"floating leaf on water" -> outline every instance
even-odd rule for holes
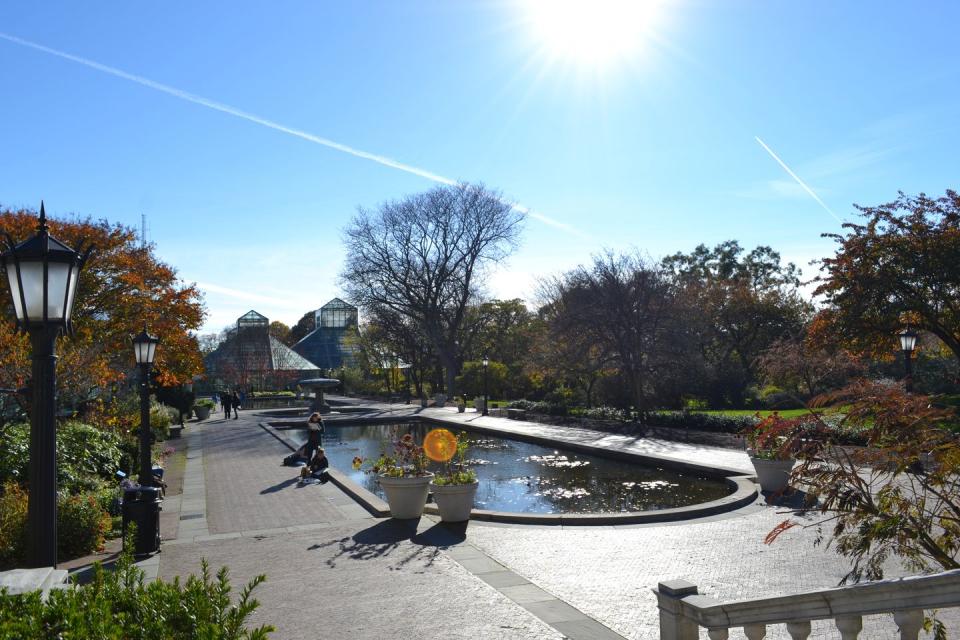
[[[590,465],[589,461],[578,460],[570,461],[566,455],[548,455],[538,456],[534,455],[521,459],[521,461],[539,463],[552,468],[575,468]]]
[[[582,488],[566,489],[557,487],[559,488],[547,490],[537,494],[554,499],[577,499],[590,496],[590,492]]]

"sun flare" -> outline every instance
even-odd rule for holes
[[[581,66],[604,67],[621,60],[633,57],[642,46],[656,19],[660,0],[524,0],[524,8],[534,35],[545,53],[552,58],[562,59]]]

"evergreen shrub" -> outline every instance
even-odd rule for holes
[[[236,603],[231,603],[228,570],[224,567],[213,578],[205,559],[201,564],[201,576],[190,575],[185,582],[145,581],[143,571],[134,565],[131,555],[124,553],[119,560],[115,571],[109,572],[97,563],[91,582],[70,589],[53,590],[45,600],[39,591],[14,596],[0,590],[0,639],[45,640],[52,638],[97,638],[105,640],[189,640],[201,638],[205,640],[265,640],[274,629],[267,624],[250,630],[247,626],[248,618],[260,605],[251,592],[266,579],[260,574],[241,590]]]
[[[58,560],[67,560],[87,555],[102,548],[106,535],[112,528],[112,519],[101,503],[101,498],[96,492],[74,495],[61,495],[58,499],[57,516]],[[3,485],[0,495],[0,571],[22,566],[26,556],[26,542],[29,493],[15,482],[9,481]]]
[[[27,522],[28,496],[24,489],[12,481],[7,481],[0,488],[0,570],[4,570],[14,567],[25,557]]]
[[[122,455],[120,439],[114,434],[80,422],[66,422],[57,428],[57,460],[58,488],[73,493],[99,488],[98,478],[111,480],[120,467]],[[0,432],[0,484],[10,480],[23,484],[27,482],[29,451],[30,425],[23,423],[8,426]]]
[[[759,422],[756,416],[728,415],[673,411],[658,411],[646,413],[645,424],[650,426],[691,429],[704,431],[737,434],[752,428]]]

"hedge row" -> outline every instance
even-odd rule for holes
[[[531,413],[558,416],[571,415],[578,418],[619,423],[629,429],[631,424],[641,426],[656,427],[738,435],[751,430],[758,422],[758,418],[750,415],[730,415],[677,411],[662,411],[648,412],[635,423],[631,421],[629,412],[611,407],[599,407],[588,409],[575,409],[568,411],[564,406],[543,402],[534,402],[521,400],[511,402],[509,407],[523,409]],[[822,415],[823,421],[832,428],[837,444],[860,446],[865,445],[867,440],[866,428],[855,428],[841,422],[841,416],[836,414]]]
[[[756,424],[758,420],[752,416],[734,416],[674,411],[648,412],[642,422],[649,426],[669,427],[735,434],[740,433]],[[509,403],[508,407],[526,410],[531,413],[558,416],[572,415],[593,420],[607,420],[624,422],[630,420],[630,413],[626,410],[604,406],[587,409],[577,409],[569,410],[563,405],[546,402],[536,402],[525,400],[517,400]]]
[[[213,576],[204,560],[200,576],[191,575],[184,582],[144,581],[144,572],[134,565],[129,555],[123,554],[114,572],[108,572],[97,563],[91,582],[71,589],[53,590],[45,599],[38,590],[27,594],[10,595],[0,592],[0,638],[16,638],[26,640],[44,640],[50,638],[97,638],[113,640],[132,638],[143,640],[184,640],[198,638],[209,640],[265,640],[273,629],[269,624],[249,629],[248,620],[259,604],[250,594],[266,577],[257,576],[241,590],[235,602],[231,602],[231,587],[226,567]]]
[[[645,424],[652,426],[691,429],[712,432],[716,432],[732,434],[738,434],[750,429],[756,425],[758,421],[754,416],[734,416],[728,415],[673,411],[659,411],[647,413]]]

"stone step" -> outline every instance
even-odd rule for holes
[[[0,572],[0,588],[6,588],[9,594],[24,593],[37,590],[47,591],[53,588],[63,588],[66,584],[68,571],[64,570],[59,570],[52,567],[43,567],[32,569],[17,569]]]

